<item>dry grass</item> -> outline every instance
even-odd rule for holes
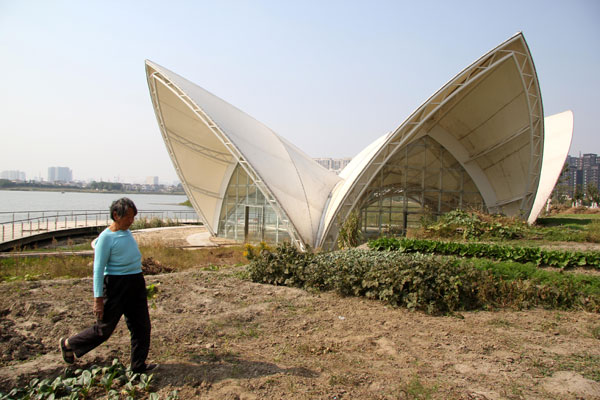
[[[93,260],[92,256],[59,256],[19,258],[21,257],[9,258],[0,260],[0,281],[25,280],[35,280],[61,278],[84,277],[92,276]]]
[[[248,263],[246,259],[243,255],[244,250],[242,246],[223,247],[192,249],[185,249],[165,247],[158,244],[140,246],[140,250],[144,258],[151,257],[164,265],[171,267],[177,271],[181,271],[196,267],[205,267],[215,265],[235,265]]]
[[[8,258],[0,260],[0,281],[25,280],[42,280],[46,279],[91,277],[93,270],[93,256],[67,256],[55,255],[55,256],[21,258]],[[156,244],[154,245],[140,247],[144,259],[151,257],[162,264],[179,272],[191,268],[242,264],[248,262],[243,255],[243,247],[239,246],[233,247],[207,248],[188,250],[167,247]]]

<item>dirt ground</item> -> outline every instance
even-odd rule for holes
[[[183,272],[146,276],[147,284],[158,284],[158,295],[149,303],[153,327],[150,360],[162,364],[155,374],[154,390],[164,398],[175,389],[181,398],[234,399],[408,399],[414,398],[455,399],[600,399],[600,315],[591,313],[541,310],[473,312],[452,316],[432,316],[386,306],[380,302],[253,283],[242,279],[244,267],[198,268]],[[0,393],[36,377],[55,377],[66,368],[57,347],[59,337],[72,334],[94,322],[91,311],[92,283],[90,278],[78,279],[0,283]],[[127,365],[129,361],[129,335],[123,320],[109,341],[76,362],[76,367],[110,364],[114,357]]]

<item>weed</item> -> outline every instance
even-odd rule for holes
[[[151,308],[155,309],[156,305],[155,301],[159,290],[158,288],[160,284],[161,283],[157,283],[155,284],[151,284],[146,287],[147,299],[147,300],[151,301],[151,305],[150,303]]]
[[[288,354],[289,352],[289,348],[288,344],[282,344],[276,354],[275,353],[274,361],[278,362],[281,361],[282,357],[283,356]],[[301,344],[297,349],[299,349],[300,346],[306,346]]]
[[[532,360],[531,366],[537,370],[540,375],[546,376],[550,376],[559,371],[572,371],[579,374],[588,379],[600,382],[600,368],[597,367],[600,365],[600,356],[584,353],[583,354],[555,355],[549,360]]]
[[[498,318],[496,318],[489,321],[489,325],[500,328],[509,328],[513,326],[514,325],[510,322],[504,319]]]
[[[254,324],[252,325],[239,328],[237,336],[241,338],[258,338],[260,334],[260,330],[258,328],[258,324]]]
[[[228,275],[235,278],[236,278],[240,280],[250,280],[250,276],[249,271],[245,268],[236,268]]]
[[[591,334],[595,339],[599,339],[600,341],[600,325],[595,325],[597,326],[592,326],[590,329]]]
[[[358,246],[359,243],[362,237],[360,218],[358,213],[355,209],[341,225],[338,235],[337,244],[340,249],[352,248]]]
[[[428,387],[422,383],[417,375],[414,375],[409,382],[403,385],[402,392],[406,394],[409,399],[418,399],[420,400],[431,399],[433,394],[437,392],[438,390],[437,386]]]
[[[342,374],[338,375],[331,375],[329,379],[329,385],[332,386],[356,386],[360,385],[360,379],[351,375],[352,374]]]

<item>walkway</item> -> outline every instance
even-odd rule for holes
[[[41,240],[52,240],[53,238],[75,236],[87,233],[94,233],[99,231],[110,224],[111,220],[107,211],[89,210],[59,211],[51,210],[44,211],[28,211],[5,213],[0,213],[0,251],[21,246]],[[194,211],[166,210],[139,210],[137,220],[144,219],[149,220],[158,219],[162,221],[174,221],[182,223],[199,223],[197,215]]]
[[[157,245],[187,249],[192,249],[222,246],[236,244],[236,242],[225,239],[212,237],[205,227],[200,225],[186,225],[184,226],[154,228],[138,230],[132,232],[137,242],[142,246],[148,246]],[[93,250],[84,250],[80,251],[64,251],[14,252],[0,253],[0,258],[25,257],[60,256],[83,255],[93,255]]]

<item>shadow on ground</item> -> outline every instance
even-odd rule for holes
[[[169,362],[161,363],[159,370],[154,375],[156,384],[160,387],[168,385],[175,387],[190,386],[199,386],[203,384],[209,384],[228,379],[248,379],[279,374],[291,375],[300,377],[315,378],[320,374],[303,367],[297,367],[283,368],[268,362],[244,360],[234,356],[214,357],[204,355],[200,356],[193,355],[188,362]]]

